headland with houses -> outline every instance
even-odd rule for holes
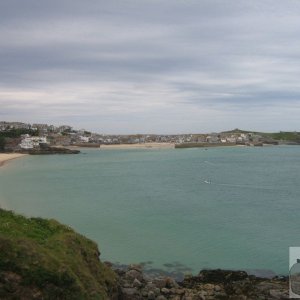
[[[77,130],[68,125],[53,126],[55,125],[15,122],[10,122],[0,121],[0,152],[20,152],[32,154],[38,154],[40,150],[42,154],[51,153],[55,152],[55,149],[60,148],[59,152],[63,154],[62,147],[89,147],[107,149],[115,149],[120,148],[124,149],[133,148],[180,148],[203,147],[233,146],[237,145],[254,146],[289,144],[300,145],[300,132],[285,132],[271,133],[255,132],[236,129],[229,131],[206,133],[182,134],[141,134],[123,135],[95,133],[83,129]]]

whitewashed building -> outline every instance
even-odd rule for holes
[[[40,146],[40,144],[47,144],[47,138],[45,137],[30,137],[29,135],[25,135],[20,144],[18,145],[22,148],[21,149],[27,150],[25,149],[31,149],[36,148]]]

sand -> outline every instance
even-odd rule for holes
[[[12,153],[0,153],[0,167],[4,165],[4,163],[10,160],[25,156],[26,155],[28,154]]]
[[[100,149],[152,149],[166,149],[175,148],[174,143],[143,143],[139,144],[125,144],[107,145],[102,145],[101,144]]]
[[[11,153],[0,153],[0,167],[2,166],[8,161],[25,156],[28,154]],[[2,199],[0,199],[0,208],[8,210],[9,209],[9,205],[8,207],[7,202]]]

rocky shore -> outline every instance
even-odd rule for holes
[[[60,147],[41,147],[40,149],[36,149],[24,150],[20,152],[23,153],[33,155],[41,155],[58,154],[77,154],[81,152],[79,150],[71,149]]]
[[[182,282],[176,282],[172,277],[150,277],[144,273],[140,265],[131,265],[125,270],[115,270],[119,278],[119,299],[126,300],[140,300],[144,299],[155,300],[204,300],[221,299],[244,300],[248,300],[285,299],[289,299],[288,288],[288,277],[275,277],[271,279],[260,278],[249,274],[243,271],[211,270],[203,270],[196,276],[186,277]]]

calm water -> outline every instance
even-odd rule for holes
[[[203,268],[258,269],[272,270],[285,275],[288,271],[288,246],[300,246],[300,146],[280,146],[259,148],[230,148],[147,150],[82,150],[83,154],[66,156],[31,156],[14,161],[0,169],[0,197],[2,205],[29,216],[40,216],[58,219],[98,242],[102,259],[125,264],[135,262],[151,262],[148,267],[163,268],[170,271],[174,266],[195,272]]]

